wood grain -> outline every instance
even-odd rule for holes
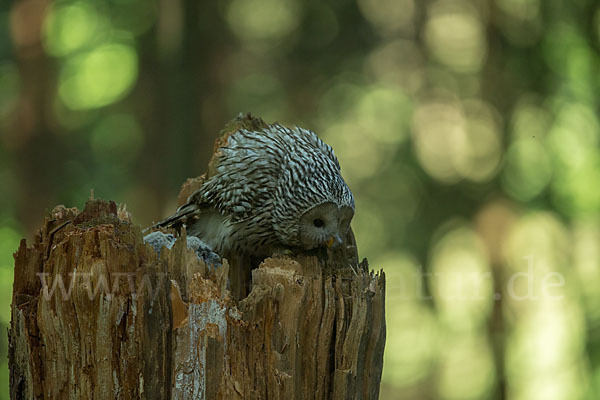
[[[351,235],[346,248],[325,254],[265,259],[252,273],[248,295],[237,300],[230,293],[241,292],[231,285],[229,268],[248,268],[224,262],[221,268],[209,268],[186,246],[185,231],[171,250],[163,248],[160,257],[143,242],[140,228],[132,224],[128,215],[111,202],[90,200],[83,211],[58,206],[46,220],[30,246],[23,240],[15,256],[15,276],[9,344],[11,399],[374,399],[378,397],[385,339],[385,274],[368,271],[366,260],[357,263],[356,246]]]

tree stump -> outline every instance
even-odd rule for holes
[[[163,248],[158,255],[151,246],[144,244],[140,228],[132,224],[127,213],[118,209],[114,202],[90,200],[83,211],[58,206],[46,220],[29,248],[23,239],[16,253],[11,325],[9,335],[10,388],[11,399],[318,399],[374,399],[378,397],[385,338],[384,300],[385,278],[383,272],[369,272],[366,262],[356,263],[356,248],[352,246],[324,257],[304,255],[267,259],[251,272],[250,294],[238,301],[231,294],[228,262],[219,267],[208,267],[186,244],[184,231],[171,250]]]

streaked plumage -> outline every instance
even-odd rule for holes
[[[267,256],[276,248],[289,247],[307,250],[342,242],[354,213],[354,202],[353,195],[340,174],[340,167],[332,148],[319,139],[315,133],[302,128],[288,128],[278,124],[266,124],[260,119],[244,116],[236,120],[235,128],[218,140],[206,180],[173,215],[155,225],[159,227],[186,225],[188,235],[198,236],[218,253],[225,256],[232,252],[241,252],[252,255]]]

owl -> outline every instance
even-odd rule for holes
[[[339,163],[331,147],[323,142],[314,132],[299,127],[289,128],[276,123],[267,124],[261,119],[248,115],[237,117],[215,144],[215,150],[202,186],[190,195],[185,203],[172,215],[158,223],[153,227],[186,227],[187,234],[198,237],[217,253],[223,256],[234,253],[265,257],[280,249],[303,250],[339,246],[347,232],[354,214],[354,197],[341,175]]]

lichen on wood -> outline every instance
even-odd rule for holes
[[[23,239],[15,256],[15,276],[9,344],[11,399],[139,398],[144,399],[372,399],[378,396],[385,336],[384,302],[385,278],[383,272],[369,272],[366,260],[358,264],[354,242],[350,233],[347,248],[319,256],[302,255],[267,259],[251,272],[247,296],[240,298],[232,295],[238,282],[230,279],[230,269],[245,267],[224,261],[221,267],[209,267],[186,245],[185,231],[170,250],[163,247],[159,255],[143,242],[140,228],[131,223],[129,215],[111,202],[90,200],[83,211],[58,206],[46,220],[29,247]]]

